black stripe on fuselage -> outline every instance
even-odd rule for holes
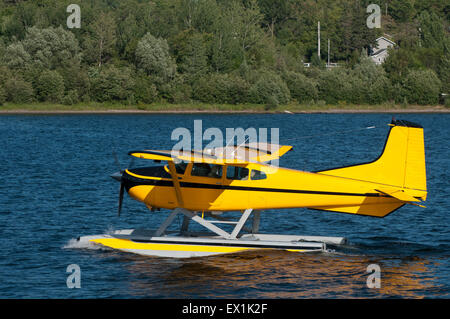
[[[257,187],[241,186],[221,185],[201,183],[184,182],[180,181],[180,186],[187,188],[213,189],[226,190],[254,191],[269,192],[293,193],[302,194],[324,195],[347,196],[353,196],[376,197],[392,197],[378,193],[351,193],[339,192],[321,191],[305,190],[289,189],[269,188]],[[125,178],[125,186],[128,192],[133,186],[144,185],[148,185],[166,187],[173,187],[173,182],[166,180],[141,179],[127,174]]]

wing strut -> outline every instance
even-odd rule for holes
[[[169,171],[173,181],[175,192],[176,197],[178,202],[178,207],[184,207],[184,203],[182,197],[180,184],[178,178],[176,171],[175,165],[173,161],[168,161]]]

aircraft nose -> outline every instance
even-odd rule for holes
[[[116,172],[112,174],[111,177],[112,178],[116,180],[117,181],[121,182],[123,174],[122,172]]]

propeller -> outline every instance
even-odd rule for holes
[[[114,150],[113,153],[115,163],[117,166],[119,170],[119,172],[121,172],[122,174],[123,170],[121,168],[120,163],[118,159],[117,154]]]
[[[120,217],[122,206],[124,194],[125,186],[125,182],[123,178],[123,176],[124,170],[122,170],[117,155],[115,151],[113,151],[113,154],[115,162],[119,170],[119,172],[112,174],[111,177],[116,180],[120,182],[119,194],[118,211],[118,216]],[[132,158],[128,165],[127,169],[133,165],[134,159],[135,158]]]
[[[119,193],[119,197],[118,212],[118,217],[120,217],[121,210],[122,206],[124,191],[125,185],[123,181],[121,180]]]

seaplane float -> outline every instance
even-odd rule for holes
[[[272,166],[266,163],[282,156],[291,150],[291,146],[266,143],[248,143],[237,146],[228,146],[211,149],[186,151],[160,150],[141,150],[128,152],[130,156],[168,164],[126,169],[111,176],[120,183],[118,211],[120,215],[124,193],[128,193],[131,198],[143,203],[151,210],[167,209],[171,212],[155,230],[139,229],[117,230],[107,234],[78,237],[83,241],[117,250],[143,255],[167,257],[197,257],[253,250],[275,249],[297,252],[318,252],[326,250],[328,244],[337,245],[345,243],[346,239],[342,237],[333,237],[267,234],[259,233],[261,210],[303,208],[383,218],[406,204],[421,206],[427,195],[423,127],[408,121],[392,119],[383,151],[378,158],[370,162],[314,172],[309,172]],[[178,223],[179,229],[168,230],[178,215],[183,219]],[[200,224],[201,231],[194,231],[189,228],[191,222]],[[238,213],[237,218],[233,219],[222,216],[226,212]]]

